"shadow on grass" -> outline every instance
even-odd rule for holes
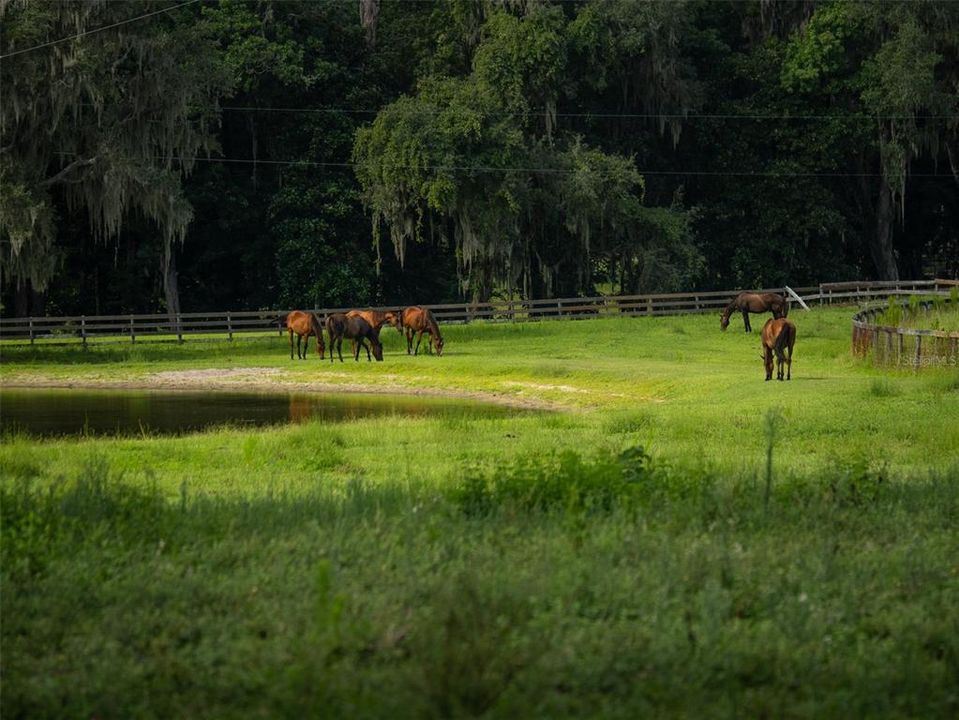
[[[728,716],[731,706],[746,717],[955,716],[954,680],[959,667],[955,613],[954,522],[959,510],[959,467],[919,477],[890,477],[885,469],[860,462],[775,481],[768,504],[758,477],[723,478],[657,463],[639,448],[623,454],[531,456],[503,466],[465,469],[447,492],[428,486],[374,487],[360,479],[335,487],[237,500],[183,492],[171,500],[148,481],[131,482],[94,455],[76,478],[41,486],[31,466],[13,467],[0,492],[4,590],[5,717],[311,716],[416,718],[439,717]]]

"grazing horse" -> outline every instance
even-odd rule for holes
[[[749,320],[749,313],[760,313],[771,311],[774,318],[785,318],[788,314],[788,304],[786,298],[775,293],[757,293],[741,292],[726,307],[721,316],[721,328],[724,332],[728,327],[731,314],[736,311],[741,311],[744,320],[745,332],[751,332],[751,326]]]
[[[315,313],[293,310],[285,317],[285,325],[289,332],[290,344],[290,356],[293,360],[293,334],[297,335],[296,349],[298,358],[306,360],[310,335],[315,335],[317,340],[317,351],[321,359],[324,359],[325,348],[321,321]],[[303,344],[302,355],[300,347],[302,338],[306,338]]]
[[[361,317],[375,330],[380,330],[384,324],[388,324],[394,327],[398,327],[398,314],[393,312],[385,312],[369,310],[351,310],[346,313],[346,317]]]
[[[329,338],[331,359],[333,363],[333,350],[335,345],[340,361],[343,362],[342,351],[342,341],[344,337],[356,342],[353,347],[354,360],[358,361],[360,347],[365,348],[370,362],[370,348],[365,341],[369,341],[373,355],[377,361],[382,361],[383,357],[382,345],[379,340],[379,331],[373,329],[371,325],[361,317],[350,317],[341,313],[336,313],[327,317],[326,325]]]
[[[784,318],[768,319],[761,331],[761,337],[764,363],[767,381],[771,380],[773,367],[773,354],[775,354],[777,363],[777,379],[781,381],[784,379],[783,365],[786,365],[786,380],[791,379],[791,365],[792,355],[797,333],[795,324]]]
[[[400,324],[405,330],[407,341],[407,353],[417,355],[423,333],[429,334],[428,352],[432,353],[434,345],[438,356],[442,356],[444,342],[437,323],[433,315],[429,309],[418,306],[412,306],[402,310],[400,316]],[[413,347],[413,335],[418,333],[415,351]]]

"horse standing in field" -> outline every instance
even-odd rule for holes
[[[321,359],[324,359],[325,348],[321,321],[315,313],[293,310],[285,317],[285,325],[289,332],[290,344],[290,356],[293,360],[293,334],[297,335],[296,349],[298,358],[306,360],[310,335],[315,335],[317,342],[317,351]],[[301,342],[305,337],[302,352],[300,348]]]
[[[773,367],[773,355],[775,354],[777,365],[777,379],[782,381],[784,377],[783,365],[786,364],[786,380],[791,379],[791,365],[792,355],[797,333],[795,324],[784,318],[768,319],[761,331],[761,337],[764,363],[767,381],[771,380]]]
[[[741,292],[726,307],[721,316],[721,328],[724,332],[728,327],[731,314],[736,311],[741,311],[744,320],[745,332],[751,332],[751,326],[749,320],[749,313],[763,313],[771,310],[774,318],[785,318],[788,314],[788,302],[784,297],[775,293],[759,293]]]
[[[346,318],[359,317],[366,321],[373,329],[379,338],[379,333],[383,325],[387,324],[398,329],[398,331],[402,333],[398,326],[399,321],[398,314],[391,311],[386,312],[369,310],[351,310],[346,313]],[[356,340],[351,339],[351,348],[354,353],[356,352]]]
[[[432,353],[434,345],[438,356],[442,356],[444,342],[437,323],[433,315],[429,309],[418,306],[412,306],[402,310],[400,314],[400,326],[405,330],[407,341],[407,352],[416,355],[424,333],[429,334],[428,352]],[[415,351],[412,344],[413,335],[418,333]]]
[[[326,324],[330,345],[331,362],[333,362],[333,350],[335,345],[340,361],[343,362],[342,351],[342,341],[344,337],[354,341],[353,349],[354,360],[358,361],[360,347],[364,348],[370,361],[370,347],[372,347],[372,353],[378,362],[383,360],[383,353],[382,346],[379,340],[379,331],[374,329],[366,320],[358,316],[349,317],[341,313],[336,313],[327,317]],[[368,340],[370,345],[365,344]]]

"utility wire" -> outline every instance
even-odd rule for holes
[[[803,172],[745,171],[700,171],[647,169],[637,168],[638,173],[645,175],[680,176],[700,176],[721,177],[725,176],[746,177],[799,177],[816,178],[883,177],[882,173]],[[209,162],[213,163],[263,165],[296,167],[355,168],[359,164],[350,162],[330,162],[287,160],[260,160],[233,158],[198,157],[191,158],[168,157],[158,157],[154,159],[172,160],[179,162]],[[389,169],[417,169],[441,171],[492,173],[524,172],[550,174],[568,174],[576,171],[568,169],[540,167],[507,167],[444,165],[420,165],[394,164],[385,167]],[[909,178],[954,178],[954,175],[947,173],[910,173]]]
[[[39,45],[14,51],[0,56],[0,60],[10,58],[22,54],[54,45],[127,24],[190,5],[195,4],[201,0],[188,0],[177,5],[147,13],[139,16],[90,30],[83,31],[74,35],[47,42]]]
[[[823,114],[819,115],[759,114],[685,113],[624,113],[602,112],[555,112],[555,117],[565,117],[591,119],[613,119],[618,118],[641,119],[721,119],[725,120],[740,119],[763,120],[861,120],[865,121],[884,120],[940,120],[959,119],[959,115],[847,115]],[[383,109],[317,108],[291,108],[235,106],[221,106],[221,111],[234,111],[278,113],[353,114],[377,115]],[[517,112],[495,111],[472,111],[477,114],[487,116],[536,116],[544,114],[544,111]],[[442,110],[413,111],[413,115],[435,116],[440,114]]]

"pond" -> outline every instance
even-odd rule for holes
[[[327,422],[343,422],[371,416],[394,415],[409,417],[506,417],[530,412],[504,406],[472,401],[394,395],[206,392],[186,391],[19,389],[0,389],[0,432],[17,432],[37,437],[96,435],[182,434],[207,430],[218,426],[255,427],[320,420]]]

